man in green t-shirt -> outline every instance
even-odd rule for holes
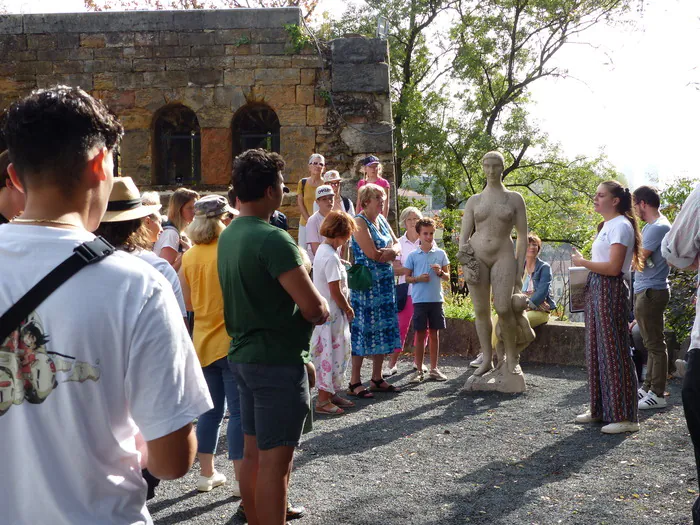
[[[310,400],[308,377],[310,339],[313,325],[325,323],[329,315],[328,305],[314,287],[306,271],[297,245],[288,233],[268,223],[271,215],[280,205],[285,190],[282,175],[284,161],[278,154],[256,149],[247,151],[235,158],[231,183],[240,203],[240,214],[220,236],[218,247],[218,271],[223,294],[225,325],[232,340],[229,352],[229,363],[240,392],[242,426],[244,434],[244,453],[239,482],[247,520],[252,525],[285,523],[288,480],[294,451],[300,440]]]

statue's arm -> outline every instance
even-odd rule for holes
[[[468,199],[463,213],[460,236],[460,247],[467,243],[474,232],[474,210],[475,196],[473,196]]]
[[[514,293],[520,293],[522,286],[523,271],[528,243],[527,238],[528,234],[527,217],[525,205],[523,197],[518,192],[513,192],[511,197],[515,205],[515,227],[517,235],[516,246],[515,250],[517,263],[514,287]]]

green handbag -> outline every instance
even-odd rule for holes
[[[360,264],[355,264],[347,270],[349,288],[353,290],[364,291],[370,289],[372,285],[372,277],[371,272],[368,267]]]

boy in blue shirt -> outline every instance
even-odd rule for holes
[[[445,252],[435,246],[433,240],[435,229],[435,221],[430,218],[421,218],[417,222],[415,227],[420,239],[420,248],[409,254],[403,266],[408,270],[405,281],[413,285],[411,294],[414,306],[413,322],[417,340],[415,361],[417,370],[409,381],[416,383],[424,381],[422,366],[424,355],[426,330],[429,334],[430,370],[427,377],[439,381],[446,381],[447,377],[437,368],[439,348],[439,334],[438,330],[447,328],[442,304],[444,300],[442,288],[442,281],[449,281],[450,270],[449,261]]]

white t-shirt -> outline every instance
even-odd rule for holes
[[[176,272],[169,262],[150,251],[142,250],[136,250],[131,254],[145,261],[161,273],[168,281],[171,285],[181,311],[182,317],[186,317],[187,313],[180,281]]]
[[[626,278],[630,278],[631,266],[635,236],[634,229],[628,219],[623,214],[605,222],[601,230],[598,234],[592,246],[592,262],[610,262],[610,247],[614,244],[622,244],[627,248],[622,270]]]
[[[69,279],[28,316],[27,322],[0,344],[0,433],[5,453],[2,466],[6,475],[0,476],[0,493],[9,505],[3,505],[3,523],[50,523],[54,525],[85,525],[98,523],[147,524],[153,523],[145,506],[146,484],[142,477],[134,436],[140,431],[147,442],[170,434],[213,407],[207,386],[169,282],[149,264],[120,250],[96,264],[88,266]],[[0,227],[0,312],[4,312],[44,276],[73,253],[75,246],[95,238],[89,232],[47,227],[8,224]]]
[[[180,234],[172,226],[164,229],[153,247],[153,253],[159,257],[163,248],[168,247],[179,253],[180,241]]]
[[[321,244],[326,238],[320,235],[320,228],[325,216],[321,215],[318,211],[311,215],[306,224],[306,235],[307,251],[312,262],[314,261],[314,255],[311,246],[312,241],[313,242]]]
[[[319,246],[313,266],[313,281],[315,286],[319,292],[328,302],[331,307],[340,308],[332,299],[328,282],[333,282],[340,281],[340,290],[348,298],[347,274],[346,270],[337,253],[329,244],[324,243]]]

